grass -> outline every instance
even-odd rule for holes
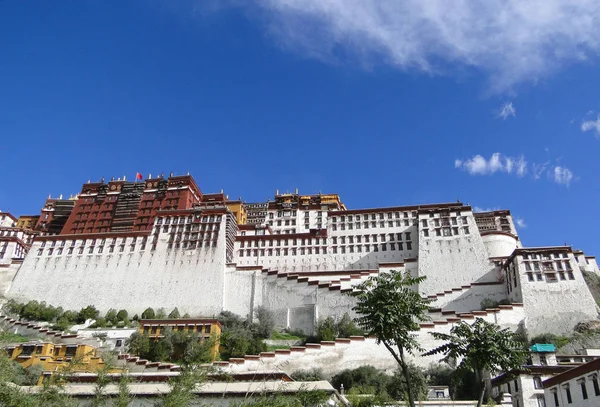
[[[278,332],[274,331],[269,339],[276,340],[301,340],[306,338],[301,337],[285,332]]]
[[[0,331],[0,343],[5,343],[24,342],[28,342],[30,339],[21,335],[12,333],[5,331]]]

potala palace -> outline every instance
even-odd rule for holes
[[[261,305],[275,312],[279,326],[311,332],[319,318],[351,313],[354,299],[347,295],[357,283],[386,270],[405,270],[414,275],[428,277],[416,290],[432,300],[431,321],[421,324],[420,337],[424,345],[432,341],[429,331],[448,331],[454,322],[481,317],[513,329],[525,329],[528,334],[570,332],[578,322],[597,319],[598,308],[584,280],[582,271],[599,273],[595,258],[567,246],[523,247],[508,209],[474,214],[470,206],[458,202],[348,210],[337,194],[277,193],[271,201],[255,203],[229,199],[224,193],[203,194],[191,176],[187,176],[151,177],[136,183],[122,179],[85,183],[77,196],[66,199],[48,198],[39,215],[15,217],[5,212],[0,213],[0,294],[23,302],[34,299],[67,309],[78,309],[91,304],[104,312],[113,307],[139,314],[148,307],[180,310],[192,315],[215,316],[224,309],[245,316]],[[359,352],[348,352],[345,358],[376,358],[380,351],[370,338],[352,338],[344,342],[317,345],[342,350],[352,342],[373,342],[372,348],[362,344]],[[483,300],[504,304],[482,310]],[[302,365],[310,359],[310,349],[303,349]],[[294,348],[283,356],[293,364]]]

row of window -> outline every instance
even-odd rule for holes
[[[572,404],[573,402],[570,385],[569,384],[565,384],[560,387],[562,387],[562,391],[565,397],[560,397],[561,389],[557,387],[550,390],[553,394],[554,403],[555,407],[560,407],[561,399],[566,401],[567,404]],[[586,378],[584,377],[577,380],[583,401],[589,399],[589,396],[586,383]],[[598,382],[598,378],[596,375],[592,375],[587,378],[592,382],[594,393],[596,397],[600,396],[600,386]]]
[[[537,261],[527,261],[523,262],[526,271],[540,271],[571,270],[572,268],[568,259],[563,261],[545,261],[541,262]]]
[[[558,279],[556,273],[542,273],[540,272],[536,273],[530,272],[526,273],[529,282],[538,281],[544,281],[544,274],[545,276],[546,282],[556,282],[560,279],[561,280],[573,280],[575,279],[573,271],[569,271],[565,272],[561,270],[558,274]],[[534,277],[535,274],[535,279]]]
[[[404,219],[404,221],[400,220],[392,221],[378,221],[366,221],[362,222],[348,223],[332,224],[331,227],[332,231],[342,230],[346,230],[361,229],[361,226],[363,229],[374,228],[396,227],[400,227],[404,226],[407,227],[411,225],[411,221],[408,219]],[[413,219],[412,224],[414,226],[418,225],[417,219]]]
[[[459,219],[461,225],[468,225],[468,221],[466,216],[459,217],[461,218],[456,217],[448,218],[435,218],[431,221],[434,227],[447,226],[455,226],[459,225]],[[421,219],[421,226],[425,228],[429,227],[429,221],[426,219]]]
[[[164,223],[165,225],[174,224],[172,225],[181,224],[192,223],[194,217],[190,215],[189,216],[171,217],[158,217],[156,220],[157,225],[161,225]],[[211,216],[206,215],[204,216],[196,215],[196,219],[201,218],[201,223],[216,222],[220,222],[222,218],[222,215],[209,215]]]
[[[48,256],[56,255],[58,256],[64,253],[67,255],[71,255],[75,253],[80,255],[85,253],[90,254],[103,254],[105,246],[91,246],[87,247],[87,252],[85,251],[86,247],[81,246],[77,248],[73,247],[62,248],[64,247],[50,248],[46,251]],[[120,244],[119,246],[109,245],[107,251],[109,253],[114,253],[116,248],[117,252],[121,253],[125,251],[126,244]],[[129,245],[129,251],[135,251],[136,246],[135,242]],[[142,251],[145,250],[146,246],[145,242],[140,245],[139,249]],[[45,249],[38,249],[37,255],[42,256]],[[153,250],[155,249],[155,245],[153,245]]]
[[[194,326],[190,325],[186,327],[185,325],[171,326],[173,331],[183,332],[184,329],[188,332],[206,333],[207,334],[211,333],[211,325],[198,325]],[[150,327],[145,325],[143,329],[143,334],[148,335],[161,335],[165,333],[166,327],[164,326],[154,326]]]
[[[398,219],[402,216],[400,215],[403,214],[403,218],[408,219],[410,214],[407,212],[388,212],[386,213],[374,213],[361,215],[343,215],[339,216],[339,220],[342,224],[347,221],[349,222],[365,220],[373,220],[394,219],[392,218]],[[331,223],[335,223],[338,221],[338,217],[332,215],[331,219]],[[417,212],[412,212],[412,217],[417,217]]]
[[[552,256],[548,253],[542,254],[528,254],[526,253],[522,254],[522,259],[525,260],[551,260],[551,258],[557,259],[562,258],[568,258],[568,253],[564,252],[562,253],[553,253]]]
[[[434,229],[435,236],[439,237],[443,236],[444,237],[449,237],[459,235],[460,227],[444,227],[440,228]],[[471,234],[468,226],[463,226],[462,230],[465,235]],[[423,237],[430,237],[430,229],[423,229]]]
[[[243,257],[274,256],[302,255],[323,254],[327,254],[329,249],[325,246],[318,246],[312,247],[300,247],[270,249],[242,249],[238,250],[238,256]],[[402,250],[406,247],[407,250],[412,250],[412,243],[407,241],[405,246],[402,242],[395,243],[382,244],[343,246],[334,246],[330,249],[332,254],[363,253],[367,253],[383,251],[391,251]]]

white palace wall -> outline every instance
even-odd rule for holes
[[[197,315],[210,316],[216,315],[224,309],[225,235],[220,232],[216,247],[204,247],[193,250],[167,250],[167,235],[160,233],[155,251],[150,249],[150,243],[141,251],[138,243],[134,251],[130,251],[130,238],[118,238],[116,248],[124,241],[125,247],[123,252],[107,253],[106,247],[102,254],[89,254],[87,245],[83,254],[64,254],[47,255],[49,249],[42,247],[42,242],[36,241],[15,277],[9,296],[17,300],[26,301],[33,299],[64,308],[77,310],[92,304],[102,312],[106,312],[109,308],[126,309],[132,314],[140,313],[148,307],[170,309],[177,307],[182,314],[186,312]],[[222,220],[222,231],[225,227],[225,220]],[[76,248],[80,247],[80,241],[76,241]],[[39,249],[43,254],[38,256]]]

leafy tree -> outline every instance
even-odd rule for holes
[[[275,317],[272,311],[263,306],[260,306],[255,309],[255,314],[258,320],[257,327],[257,335],[262,338],[268,338],[270,337],[275,326]]]
[[[116,315],[116,317],[117,321],[128,321],[128,314],[127,310],[121,309],[121,311],[120,309]]]
[[[180,318],[180,314],[178,308],[176,307],[169,313],[168,318],[173,319],[178,319]]]
[[[156,315],[154,310],[150,307],[149,307],[144,311],[143,312],[141,316],[141,319],[155,319]]]
[[[257,332],[257,325],[253,324],[239,316],[228,311],[220,312],[218,319],[224,327],[220,338],[221,350],[220,348],[221,356],[225,361],[232,357],[241,357],[247,354],[257,354],[268,350],[267,346]]]
[[[354,389],[357,394],[387,395],[387,387],[390,381],[390,376],[389,376],[370,365],[362,366],[355,369],[347,369],[340,372],[332,377],[331,383],[335,388],[340,389],[342,385],[347,392]]]
[[[408,364],[408,373],[415,397],[419,400],[426,400],[428,391],[428,381],[422,369],[413,364]],[[406,383],[404,379],[404,373],[398,368],[394,373],[389,382],[386,389],[391,398],[405,400],[407,397],[407,390]]]
[[[144,358],[149,354],[150,350],[150,339],[148,335],[144,335],[138,332],[134,332],[126,341],[126,345],[130,353]]]
[[[166,319],[167,317],[167,315],[165,309],[161,307],[161,308],[158,309],[156,313],[156,319]]]
[[[356,326],[355,322],[353,320],[348,314],[349,313],[344,313],[341,319],[336,323],[337,337],[344,338],[348,338],[351,336],[360,336],[364,335],[363,330]]]
[[[125,372],[123,372],[120,377],[118,385],[118,393],[115,402],[115,407],[128,407],[132,399],[130,390],[129,386],[132,381],[131,377]]]
[[[140,318],[139,318],[138,314],[135,314],[132,319],[134,321],[139,321]]]
[[[295,381],[316,381],[325,380],[325,377],[321,369],[313,368],[309,370],[299,370],[292,373],[291,376]]]
[[[92,328],[103,328],[107,326],[107,322],[105,318],[104,317],[100,317],[96,319],[95,323],[90,326]]]
[[[484,380],[484,373],[502,371],[508,372],[519,367],[525,362],[527,355],[521,343],[515,339],[515,334],[508,329],[501,329],[497,325],[489,323],[479,317],[472,325],[462,322],[455,325],[448,334],[432,332],[435,339],[447,341],[448,342],[424,354],[424,356],[439,354],[444,354],[443,362],[453,362],[462,359],[458,366],[458,370],[466,370],[474,372],[477,378],[479,391],[478,407],[482,405],[485,396],[486,388]]]
[[[356,297],[357,303],[353,310],[359,315],[356,319],[357,324],[369,334],[375,336],[378,343],[382,343],[398,363],[403,373],[407,391],[408,405],[414,407],[414,394],[411,384],[411,379],[405,358],[405,354],[421,350],[413,332],[420,328],[419,322],[427,320],[426,312],[428,312],[430,300],[423,297],[413,288],[424,281],[425,277],[412,277],[409,272],[393,271],[382,273],[377,277],[372,277],[357,286],[357,291],[350,294]]]
[[[323,341],[331,341],[335,340],[337,332],[335,321],[331,316],[324,319],[320,319],[317,324],[315,332],[315,336],[308,339],[310,341],[318,342]]]
[[[94,319],[98,318],[99,314],[99,311],[92,305],[88,305],[88,306],[83,308],[79,311],[78,316],[76,320],[77,323],[83,323],[87,320],[90,319]]]
[[[186,312],[183,316],[182,318],[185,318],[183,319],[187,318],[191,318],[189,313]]]
[[[108,325],[113,326],[115,326],[116,325],[118,321],[117,317],[117,313],[116,309],[112,308],[108,310],[105,316],[105,319]]]

